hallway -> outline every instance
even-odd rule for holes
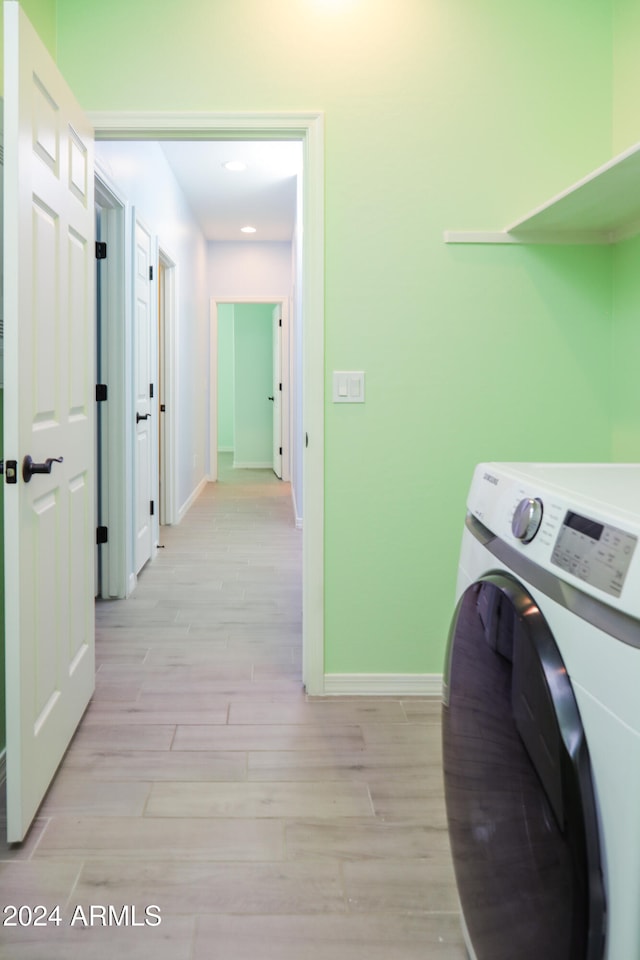
[[[0,902],[4,905],[59,906],[60,923],[42,921],[0,928],[0,960],[149,960],[464,960],[446,829],[440,770],[439,702],[415,699],[307,699],[301,685],[301,532],[294,528],[289,487],[268,471],[233,471],[221,457],[219,483],[209,485],[178,527],[162,528],[163,544],[155,561],[144,569],[132,599],[96,605],[96,693],[25,843],[12,849],[0,844]],[[114,907],[111,926],[102,926],[101,906]]]

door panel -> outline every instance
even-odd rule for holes
[[[152,405],[150,393],[152,378],[152,282],[150,278],[150,268],[152,264],[151,235],[136,218],[135,225],[134,262],[135,273],[134,280],[135,297],[134,312],[135,334],[135,405],[136,413],[135,436],[135,529],[136,533],[135,550],[135,573],[139,572],[152,555],[152,528],[150,508],[152,498],[152,462],[151,451]]]
[[[4,440],[6,457],[18,461],[17,482],[5,485],[5,609],[7,704],[7,834],[10,842],[22,841],[85,709],[94,688],[93,544],[95,539],[93,459],[94,411],[94,276],[93,131],[17,1],[5,2],[5,375]],[[63,462],[50,463],[50,472],[34,474],[27,483],[20,470],[27,454],[38,464],[62,456]]]

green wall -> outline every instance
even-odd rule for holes
[[[264,304],[234,304],[234,465],[270,465],[273,460],[273,405],[267,398],[273,394],[272,354],[272,307]]]
[[[217,390],[218,412],[218,451],[234,451],[234,308],[233,304],[218,304],[218,381]]]
[[[636,238],[619,244],[613,249],[614,279],[614,303],[613,307],[614,335],[612,357],[614,372],[612,382],[614,421],[613,434],[614,442],[613,449],[614,457],[619,460],[640,461],[640,385],[637,373],[640,354],[640,238]],[[637,107],[637,91],[640,80],[640,60],[638,56],[638,45],[640,38],[640,5],[634,0],[613,0],[614,47],[613,124],[613,153],[619,153],[640,140],[640,118]]]
[[[640,140],[640,122],[637,105],[637,91],[640,80],[640,60],[638,56],[638,45],[640,37],[640,4],[635,0],[612,0],[613,20],[613,155],[621,152]]]
[[[465,497],[475,461],[485,458],[599,460],[611,457],[611,255],[607,250],[445,246],[443,229],[500,228],[610,157],[612,134],[612,21],[610,4],[594,0],[371,0],[329,5],[309,0],[186,0],[112,0],[107,4],[58,0],[57,39],[60,67],[85,108],[123,110],[279,111],[317,109],[325,110],[326,363],[325,492],[325,645],[327,672],[440,672],[452,604]],[[365,369],[368,399],[364,405],[332,405],[331,377],[333,369]]]
[[[55,59],[56,53],[56,0],[20,0],[20,4],[23,8],[46,46]],[[0,96],[4,92],[4,71],[3,67],[4,61],[3,51],[4,37],[4,27],[3,18],[0,18]]]
[[[612,383],[614,417],[613,438],[613,453],[616,460],[639,462],[640,458],[640,388],[638,373],[640,354],[640,236],[617,245],[613,250],[614,278],[614,337],[612,355],[614,375]]]

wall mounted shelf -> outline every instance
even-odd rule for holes
[[[544,244],[611,244],[627,239],[640,233],[640,144],[636,144],[533,211],[500,231],[445,231],[444,239],[446,243],[505,244],[511,243]]]

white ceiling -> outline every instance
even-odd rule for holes
[[[232,242],[287,242],[292,239],[296,213],[296,178],[302,168],[302,146],[300,142],[286,141],[166,141],[160,143],[169,163],[207,240]],[[248,168],[241,172],[230,172],[222,165],[228,160],[242,160]],[[240,233],[240,228],[248,225],[255,226],[256,234]]]

